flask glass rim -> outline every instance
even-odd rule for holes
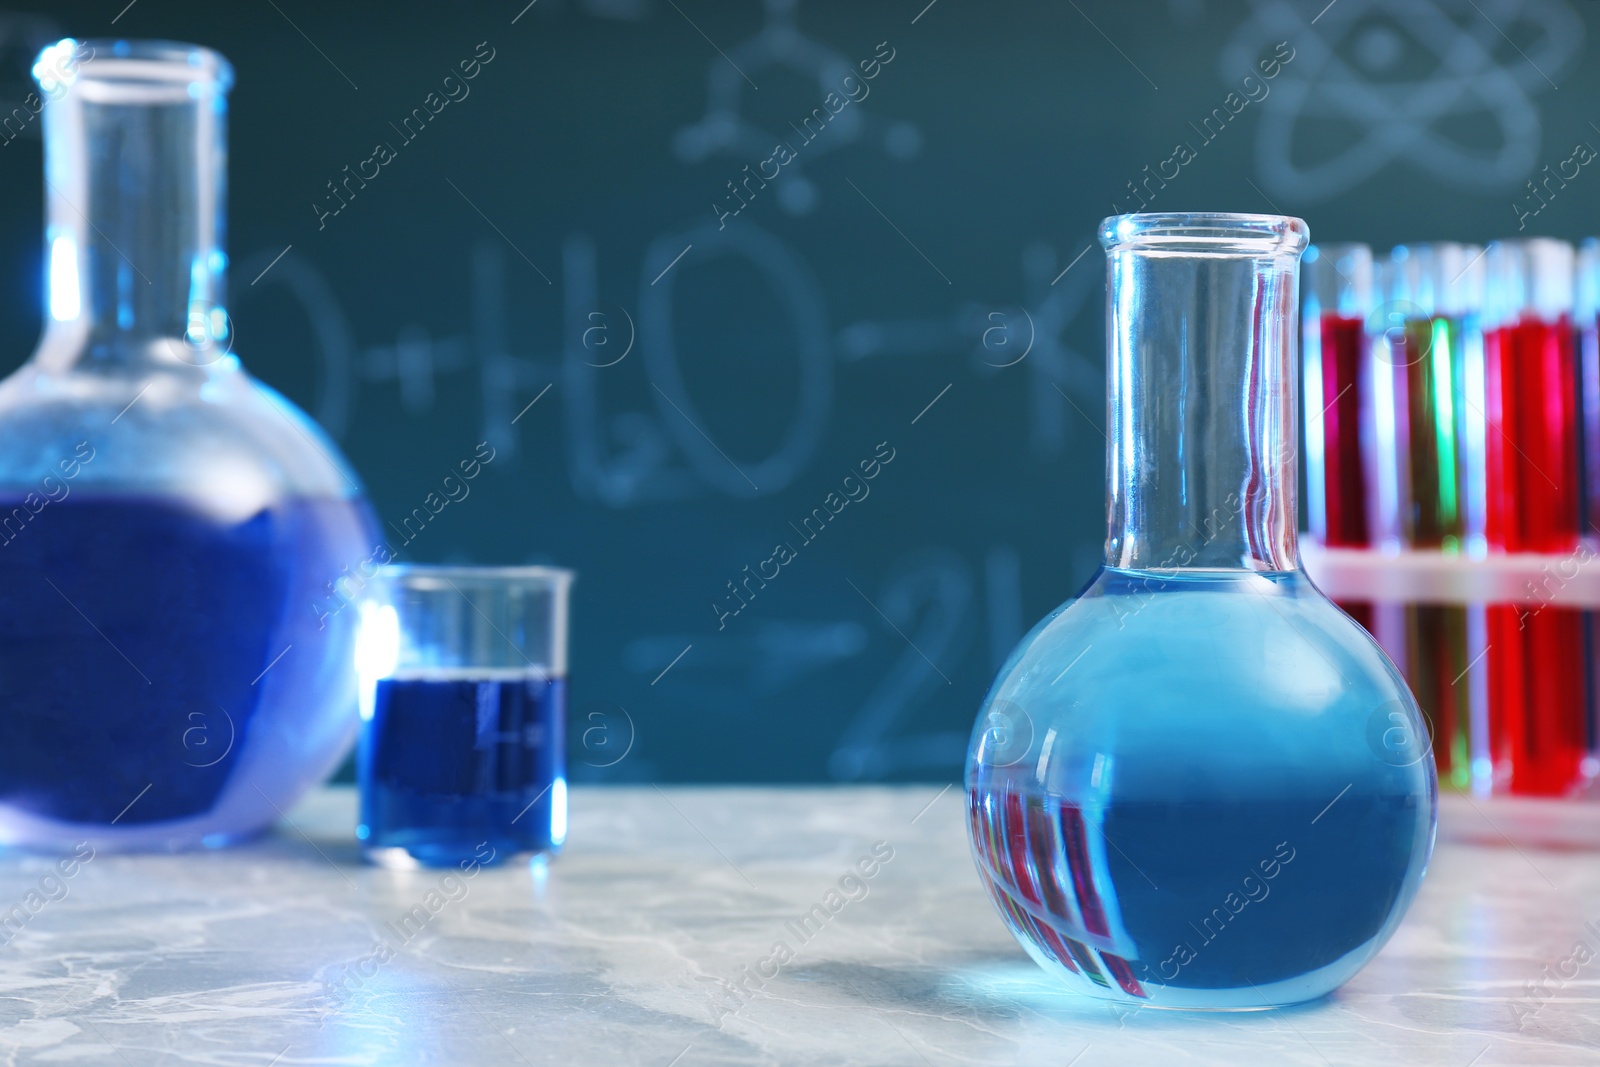
[[[68,37],[42,48],[32,67],[33,76],[47,95],[55,96],[66,90],[88,91],[97,96],[113,96],[120,92],[139,97],[152,93],[169,93],[176,97],[198,97],[208,93],[226,94],[233,86],[233,67],[221,53],[198,44],[158,39],[93,38],[79,39]]]
[[[1099,241],[1107,252],[1129,250],[1156,253],[1166,252],[1187,255],[1298,256],[1309,243],[1309,230],[1306,223],[1297,217],[1267,214],[1212,212],[1189,212],[1185,213],[1136,213],[1108,217],[1100,224]]]
[[[516,565],[494,566],[463,564],[387,564],[380,568],[380,576],[397,587],[421,590],[435,590],[465,584],[476,587],[497,586],[558,587],[570,584],[575,579],[575,572],[569,569],[542,565]]]

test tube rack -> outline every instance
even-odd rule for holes
[[[1304,533],[1300,545],[1302,565],[1319,589],[1335,601],[1398,605],[1431,604],[1475,607],[1496,604],[1600,610],[1600,543],[1585,538],[1574,551],[1556,554],[1516,553],[1460,553],[1398,548],[1330,548]],[[1560,848],[1600,849],[1600,790],[1592,789],[1576,798],[1554,799],[1442,791],[1440,798],[1440,829],[1452,839],[1492,844],[1512,842]]]

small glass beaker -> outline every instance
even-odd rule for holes
[[[358,668],[362,677],[362,730],[358,767],[361,801],[358,835],[370,862],[393,868],[487,865],[526,855],[545,856],[558,851],[566,836],[565,728],[568,592],[574,573],[559,568],[393,565],[380,572],[382,595],[364,606]]]

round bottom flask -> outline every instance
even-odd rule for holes
[[[35,68],[45,108],[48,292],[46,329],[32,358],[0,385],[0,843],[42,849],[170,849],[227,844],[268,827],[343,758],[358,725],[354,650],[357,611],[345,604],[373,550],[375,529],[359,485],[322,432],[291,404],[241,370],[223,297],[226,257],[222,250],[225,107],[231,72],[224,58],[204,48],[161,42],[67,40],[45,51]]]
[[[1299,219],[1240,215],[1133,215],[1107,220],[1100,235],[1109,257],[1109,532],[1106,563],[1082,594],[1056,610],[1025,638],[1001,672],[976,723],[966,775],[970,834],[981,879],[1019,942],[1040,965],[1090,995],[1154,1007],[1223,1010],[1260,1009],[1313,999],[1348,981],[1388,940],[1415,895],[1432,850],[1437,788],[1424,725],[1404,681],[1370,636],[1317,590],[1299,567],[1295,538],[1295,393],[1292,370],[1298,263],[1307,232]]]

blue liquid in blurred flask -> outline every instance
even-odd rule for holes
[[[980,876],[1013,934],[1039,964],[1087,994],[1155,1007],[1227,1010],[1258,1009],[1313,999],[1343,984],[1383,946],[1414,897],[1433,847],[1437,787],[1423,720],[1401,677],[1370,636],[1319,592],[1299,568],[1295,537],[1295,393],[1291,357],[1303,223],[1293,218],[1220,215],[1129,215],[1107,220],[1100,235],[1109,255],[1110,526],[1106,563],[1083,592],[1037,625],[1001,671],[975,726],[967,767],[969,829]]]
[[[43,51],[34,69],[44,101],[48,284],[46,329],[32,358],[0,385],[0,827],[0,843],[63,851],[86,839],[99,848],[166,849],[225,844],[263,829],[338,764],[358,726],[354,652],[357,611],[343,609],[375,547],[370,510],[334,446],[302,412],[240,369],[223,297],[227,258],[222,247],[227,61],[208,49],[165,42],[65,40]]]

